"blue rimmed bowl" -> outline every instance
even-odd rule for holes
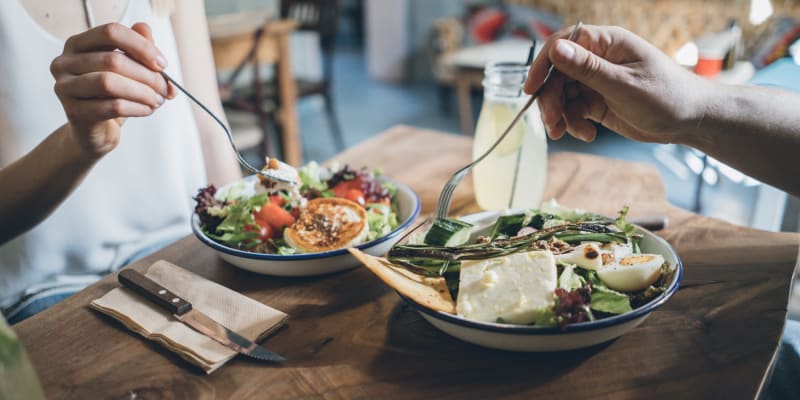
[[[683,271],[683,267],[680,259],[668,242],[649,231],[639,228],[643,236],[641,247],[642,252],[647,253],[661,254],[674,270],[672,278],[664,292],[649,302],[627,313],[593,321],[570,324],[564,328],[492,323],[466,319],[457,315],[429,309],[400,294],[400,297],[413,307],[426,320],[433,326],[449,335],[467,342],[490,348],[513,351],[538,352],[563,351],[587,347],[609,341],[626,333],[642,323],[653,311],[664,304],[677,292]],[[496,219],[497,213],[483,212],[462,217],[461,219],[471,223],[479,224],[483,221]]]
[[[344,249],[323,252],[288,255],[254,253],[230,247],[215,241],[206,235],[200,227],[199,217],[194,213],[191,220],[192,230],[199,240],[217,252],[222,259],[235,266],[253,272],[267,275],[291,277],[312,276],[336,272],[356,267],[360,263]],[[393,184],[397,189],[395,200],[399,225],[388,234],[357,246],[358,249],[369,254],[379,256],[385,253],[401,238],[403,233],[413,222],[418,217],[420,210],[420,201],[418,195],[406,185],[381,176],[380,180]],[[248,177],[244,180],[250,180],[254,177]],[[225,191],[225,186],[220,191]]]

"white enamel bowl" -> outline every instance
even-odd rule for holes
[[[521,325],[500,324],[470,320],[451,314],[430,310],[401,295],[403,299],[418,311],[422,317],[435,327],[451,336],[473,344],[495,349],[530,352],[545,352],[577,349],[602,343],[617,338],[639,325],[656,309],[668,301],[678,289],[683,270],[682,263],[673,249],[665,240],[646,230],[640,228],[640,232],[644,235],[641,245],[642,252],[662,254],[667,262],[676,269],[666,291],[648,303],[627,313],[595,321],[570,324],[563,329],[556,327],[541,327]],[[487,219],[487,213],[479,213],[460,218],[468,222],[474,222]]]
[[[233,265],[243,269],[257,273],[276,276],[294,277],[320,275],[349,269],[358,266],[359,262],[344,249],[315,253],[284,255],[255,253],[232,248],[217,242],[208,237],[199,226],[199,217],[194,213],[191,220],[192,229],[197,238],[217,252],[222,259]],[[402,237],[402,233],[409,227],[419,214],[420,210],[420,202],[416,193],[404,184],[382,177],[381,179],[392,184],[397,187],[396,195],[398,226],[392,231],[384,236],[355,247],[369,254],[378,256],[384,254]],[[251,176],[243,179],[255,179]],[[220,191],[226,190],[224,186]]]

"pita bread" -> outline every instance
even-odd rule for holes
[[[456,303],[452,298],[443,277],[427,277],[412,272],[401,266],[393,264],[384,258],[369,255],[351,247],[348,251],[385,283],[406,297],[423,306],[432,310],[446,312],[452,314],[456,314]]]

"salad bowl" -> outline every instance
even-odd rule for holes
[[[668,242],[649,231],[637,226],[638,233],[642,235],[640,243],[642,252],[663,255],[665,261],[674,268],[664,292],[642,305],[625,313],[591,321],[572,323],[562,326],[541,326],[486,322],[470,319],[451,313],[431,309],[398,291],[398,295],[434,327],[455,338],[484,347],[503,350],[529,352],[547,352],[569,350],[587,347],[613,340],[638,326],[655,310],[664,304],[677,292],[683,271],[682,262]],[[486,221],[495,220],[499,214],[496,210],[462,216],[460,220],[480,226]]]
[[[359,263],[345,248],[321,252],[293,254],[270,254],[251,252],[227,246],[212,239],[202,230],[199,216],[194,212],[191,219],[192,231],[198,239],[216,252],[222,259],[235,266],[256,273],[275,276],[292,277],[314,276],[336,272],[356,267]],[[413,222],[418,217],[420,210],[420,201],[418,195],[408,186],[381,175],[380,181],[388,183],[397,188],[394,201],[397,209],[397,217],[398,225],[387,234],[354,247],[370,255],[380,255],[385,253],[401,238],[403,233]],[[243,178],[242,182],[248,183],[257,180],[255,175]],[[224,192],[230,185],[220,188],[220,192]]]

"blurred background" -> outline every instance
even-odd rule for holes
[[[295,164],[326,159],[399,123],[470,136],[482,102],[481,76],[487,61],[525,61],[532,43],[544,40],[553,31],[577,22],[620,25],[642,36],[683,65],[701,75],[727,83],[776,86],[800,92],[800,0],[517,0],[493,1],[436,0],[205,0],[219,81],[226,112],[238,142],[254,160],[273,154]],[[679,146],[637,143],[601,130],[595,143],[587,144],[568,138],[549,143],[549,151],[576,151],[651,163],[659,167],[672,204],[738,224],[770,230],[798,231],[800,201],[759,182],[699,152]]]

